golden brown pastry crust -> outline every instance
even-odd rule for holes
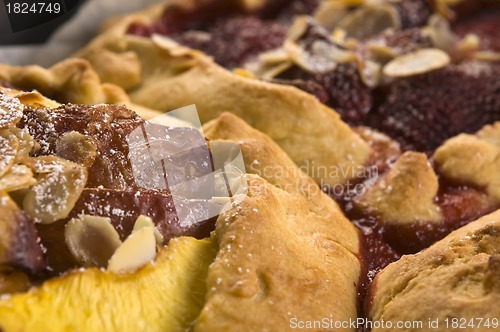
[[[286,192],[295,198],[297,204],[306,206],[321,222],[316,225],[318,233],[328,233],[330,228],[336,230],[330,235],[331,239],[339,243],[356,255],[359,255],[359,243],[358,234],[354,226],[343,215],[337,204],[321,190],[314,180],[299,169],[281,148],[266,135],[253,128],[236,116],[230,113],[224,113],[217,118],[205,124],[203,128],[207,139],[218,141],[229,141],[239,145],[244,159],[246,173],[258,175],[276,187]]]
[[[128,97],[122,89],[116,86],[106,83],[102,83],[99,77],[88,62],[82,59],[73,58],[62,61],[47,69],[41,67],[36,65],[26,66],[12,66],[0,64],[0,78],[5,80],[17,87],[27,90],[35,89],[44,95],[57,100],[62,103],[100,104],[101,103],[123,103],[128,101]]]
[[[437,194],[439,185],[437,176],[431,166],[425,154],[409,151],[402,154],[389,172],[357,199],[356,204],[369,212],[380,216],[383,223],[393,223],[406,224],[418,221],[429,222],[437,222],[442,220],[442,216],[438,206],[433,202]]]
[[[102,104],[124,104],[144,118],[149,119],[162,114],[157,111],[131,102],[129,97],[123,89],[116,85],[109,83],[103,83],[89,62],[83,59],[75,58],[69,58],[58,63],[49,68],[44,68],[37,65],[23,66],[11,66],[4,64],[0,64],[0,79],[4,80],[18,88],[25,90],[35,90],[30,92],[20,92],[14,89],[12,93],[2,92],[22,99],[22,103],[41,103],[46,107],[58,107],[62,103],[85,104],[89,105]],[[119,77],[122,69],[115,71]],[[53,101],[44,96],[51,97]]]
[[[195,324],[194,331],[212,331],[257,330],[284,331],[290,329],[290,319],[295,318],[301,320],[319,320],[324,319],[347,320],[357,318],[356,303],[357,292],[356,284],[359,273],[359,259],[334,240],[337,229],[332,226],[334,218],[344,218],[340,213],[328,220],[310,209],[304,200],[297,200],[296,196],[274,186],[256,175],[247,175],[249,193],[247,197],[238,205],[218,218],[216,232],[220,249],[208,272],[206,302]]]
[[[439,148],[435,151],[434,158],[437,165],[444,176],[452,180],[474,185],[485,188],[488,194],[500,202],[500,122],[496,122],[495,124],[486,126],[474,135],[462,134],[448,140]]]
[[[133,102],[155,109],[166,111],[192,104],[196,104],[203,124],[225,112],[230,112],[242,118],[252,126],[270,136],[299,166],[308,168],[308,173],[317,181],[327,185],[343,183],[353,177],[351,169],[366,164],[371,153],[370,146],[348,127],[335,112],[323,105],[314,97],[293,87],[273,84],[236,75],[218,66],[200,52],[176,45],[170,45],[150,39],[126,34],[127,27],[132,21],[152,22],[165,7],[161,6],[124,17],[116,21],[86,47],[75,55],[88,59],[96,69],[102,79],[118,83],[127,90]],[[113,78],[113,68],[128,67],[131,71],[127,77]],[[132,84],[140,76],[140,83]]]
[[[436,330],[428,326],[428,319],[440,321],[439,331],[452,331],[451,325],[446,329],[445,318],[453,317],[464,318],[468,321],[472,318],[498,318],[500,314],[498,303],[500,302],[500,271],[499,267],[500,253],[500,209],[493,213],[483,217],[453,232],[445,238],[418,254],[405,256],[398,261],[391,264],[378,274],[372,286],[372,296],[369,314],[373,320],[398,321],[423,321],[423,328],[418,331],[429,331]],[[467,331],[485,331],[485,326],[479,326],[476,322],[474,327],[468,326]],[[371,331],[385,331],[390,329],[374,329]]]
[[[219,217],[217,222],[216,235],[220,248],[215,261],[210,267],[207,282],[207,301],[195,325],[194,331],[248,330],[250,326],[255,330],[281,331],[289,329],[291,318],[303,320],[320,320],[324,318],[334,318],[340,320],[356,319],[357,286],[360,271],[358,235],[354,227],[344,216],[334,201],[322,192],[314,180],[301,171],[278,145],[266,135],[253,128],[232,113],[224,113],[217,118],[206,123],[203,129],[208,139],[216,141],[227,141],[239,144],[245,163],[249,187],[248,196],[240,203]]]

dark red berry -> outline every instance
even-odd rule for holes
[[[206,39],[201,39],[192,34],[185,33],[185,34],[173,37],[183,44],[200,50],[212,56],[217,63],[227,68],[232,68],[244,65],[244,63],[262,52],[281,46],[285,38],[286,32],[286,27],[280,24],[269,21],[264,21],[252,16],[237,16],[232,18],[220,19],[208,30],[208,34]]]
[[[447,139],[463,132],[470,133],[475,132],[485,125],[500,120],[500,65],[484,62],[470,61],[457,65],[451,65],[445,68],[420,75],[398,80],[391,85],[386,99],[378,109],[378,113],[382,119],[380,129],[402,144],[403,148],[421,151],[430,153]]]

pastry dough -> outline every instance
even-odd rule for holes
[[[356,199],[356,204],[369,212],[380,216],[381,220],[385,223],[391,223],[406,224],[418,221],[431,222],[438,222],[442,220],[442,216],[438,206],[434,202],[439,186],[438,179],[425,154],[409,151],[400,156],[400,157],[389,172],[363,194]]]
[[[239,144],[244,158],[248,181],[248,196],[240,203],[217,219],[216,234],[220,248],[214,263],[210,267],[207,282],[207,301],[195,325],[194,331],[248,330],[250,326],[255,330],[283,331],[289,329],[291,318],[303,320],[319,320],[329,318],[344,321],[356,318],[357,285],[360,271],[358,235],[354,227],[344,216],[333,200],[323,193],[315,182],[298,168],[286,154],[266,135],[257,131],[233,114],[225,113],[208,123],[203,127],[207,138],[217,141],[227,141]]]
[[[88,61],[76,58],[71,58],[62,61],[49,68],[44,68],[37,65],[25,66],[11,66],[4,64],[0,64],[0,79],[5,80],[17,88],[32,92],[21,92],[16,89],[11,89],[9,93],[4,87],[2,93],[11,95],[17,98],[22,98],[21,102],[31,104],[40,103],[46,107],[56,108],[62,103],[85,104],[89,105],[100,104],[125,104],[146,120],[157,116],[162,113],[133,103],[123,89],[113,84],[103,83]],[[53,101],[45,97],[55,99]]]
[[[30,90],[35,89],[47,97],[52,98],[62,103],[98,104],[103,103],[124,103],[129,100],[122,88],[106,83],[102,83],[98,76],[87,61],[75,58],[65,60],[60,62],[48,69],[35,65],[23,67],[13,67],[8,65],[0,64],[0,78],[9,82],[15,86],[25,90]]]
[[[429,319],[433,321],[439,319],[439,331],[455,331],[451,325],[451,318],[457,317],[468,322],[472,319],[491,319],[500,317],[500,264],[500,209],[493,213],[483,217],[452,233],[426,250],[414,255],[403,256],[399,261],[391,264],[378,274],[372,286],[372,295],[369,315],[373,321],[392,321],[395,325],[397,321],[421,321],[424,325],[417,331],[435,331],[436,327],[429,326]],[[467,325],[467,331],[486,331],[486,327],[474,321],[474,326]],[[388,328],[373,328],[374,332],[392,330]],[[445,318],[449,318],[449,326],[445,325]]]
[[[439,148],[435,151],[434,158],[443,175],[452,180],[485,188],[488,193],[498,202],[500,201],[500,121],[494,124],[483,127],[476,135],[462,134],[447,141]]]
[[[218,218],[216,232],[220,250],[208,273],[206,302],[194,327],[194,331],[241,331],[254,330],[285,331],[290,329],[291,319],[306,320],[330,319],[342,321],[355,320],[357,316],[356,306],[357,292],[356,287],[360,270],[358,257],[334,240],[339,230],[334,226],[336,219],[345,219],[340,213],[328,219],[310,209],[304,200],[297,200],[297,196],[273,186],[256,175],[247,175],[249,195],[238,205]]]
[[[359,255],[359,243],[358,234],[355,228],[348,219],[344,217],[338,205],[320,189],[313,179],[300,170],[279,146],[266,135],[251,127],[241,119],[230,113],[224,113],[216,119],[209,122],[203,127],[206,137],[211,140],[232,142],[239,145],[244,159],[246,173],[258,175],[274,186],[286,192],[295,198],[296,205],[304,205],[319,221],[315,226],[318,233],[328,233],[333,230],[329,237],[343,246],[353,254]]]
[[[292,159],[298,166],[307,168],[309,175],[322,184],[330,186],[344,182],[354,177],[352,169],[366,164],[372,152],[368,144],[364,141],[345,124],[335,112],[320,103],[316,98],[293,87],[274,84],[235,75],[213,63],[210,59],[197,51],[187,49],[176,44],[166,44],[146,38],[126,34],[127,26],[133,21],[152,22],[160,12],[157,7],[144,12],[127,16],[115,22],[85,48],[75,55],[89,59],[101,78],[118,83],[127,90],[133,102],[154,109],[166,111],[192,104],[196,104],[202,124],[225,112],[230,112],[242,118],[252,126],[270,136]],[[131,73],[128,78],[113,79],[113,68],[137,68],[140,72]],[[141,78],[140,82],[132,87],[130,82],[135,82],[138,74]],[[131,65],[132,54],[137,54],[136,61]]]

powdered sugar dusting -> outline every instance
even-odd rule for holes
[[[23,114],[24,106],[17,98],[10,97],[4,94],[0,94],[0,128],[7,128],[16,124],[21,118]]]
[[[16,138],[12,135],[7,135],[7,137],[0,136],[0,176],[4,174],[8,171],[15,161],[16,156],[18,151],[18,146]]]

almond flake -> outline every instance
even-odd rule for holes
[[[328,30],[332,31],[341,20],[348,12],[348,8],[344,3],[337,1],[322,1],[317,8],[313,14],[314,19],[320,24]]]
[[[39,173],[37,177],[37,183],[31,187],[24,199],[23,204],[24,209],[30,216],[43,223],[51,223],[66,217],[74,206],[81,194],[87,181],[87,172],[85,168],[78,164],[53,156],[46,156],[44,157],[30,158],[27,165],[32,167],[34,172]]]
[[[0,179],[0,191],[10,192],[13,191],[28,188],[36,183],[36,181],[33,176],[31,169],[23,165],[13,165]]]
[[[132,233],[134,233],[139,230],[145,227],[152,227],[154,228],[154,232],[155,238],[157,245],[162,245],[164,241],[164,237],[163,236],[155,226],[153,220],[149,217],[142,215],[140,215],[136,220]]]
[[[347,15],[339,22],[338,27],[346,31],[348,37],[363,40],[378,35],[388,29],[398,30],[400,27],[400,18],[393,6],[386,4],[381,4],[377,5],[368,5],[362,6]]]
[[[66,159],[88,167],[93,163],[96,157],[97,153],[97,148],[94,142],[88,137],[76,131],[72,131],[63,134],[56,142],[56,154],[61,157]]]
[[[277,64],[289,60],[289,56],[287,52],[282,48],[272,50],[259,54],[259,60],[267,64]]]
[[[19,122],[22,117],[24,109],[24,105],[16,98],[11,97],[4,94],[0,94],[0,129],[5,129],[9,127],[15,126],[16,123]]]
[[[156,242],[154,232],[154,227],[143,227],[130,235],[115,252],[109,260],[107,269],[112,272],[117,274],[126,273],[132,273],[143,266],[154,260],[156,253]]]
[[[339,63],[347,62],[356,58],[353,53],[349,51],[341,49],[332,43],[318,40],[313,43],[310,52],[307,51],[296,43],[288,39],[284,44],[284,48],[294,62],[303,69],[309,72],[324,74],[333,71]]]
[[[19,143],[16,137],[10,131],[6,130],[2,130],[0,133],[0,177],[7,173],[14,164],[16,160],[16,156],[18,152],[19,147]]]
[[[450,58],[448,54],[441,50],[433,48],[421,49],[398,57],[389,62],[383,69],[383,73],[387,76],[392,77],[406,77],[425,73],[447,66],[450,62]]]
[[[483,61],[492,61],[497,62],[495,61],[500,61],[500,52],[488,51],[479,51],[474,54],[474,58]]]
[[[27,128],[23,129],[17,128],[18,127],[14,127],[9,129],[9,130],[12,134],[16,136],[17,139],[19,144],[19,148],[17,158],[18,161],[25,157],[28,157],[30,153],[33,149],[36,143],[34,139],[30,134]]]
[[[105,267],[116,250],[122,243],[116,230],[111,223],[109,218],[85,215],[83,215],[78,218],[74,218],[69,221],[65,227],[65,241],[70,251],[75,259],[84,266],[92,266]]]
[[[183,46],[174,40],[165,36],[157,34],[153,34],[151,39],[156,46],[169,52],[170,55],[177,57],[193,54],[193,50],[187,47]]]

